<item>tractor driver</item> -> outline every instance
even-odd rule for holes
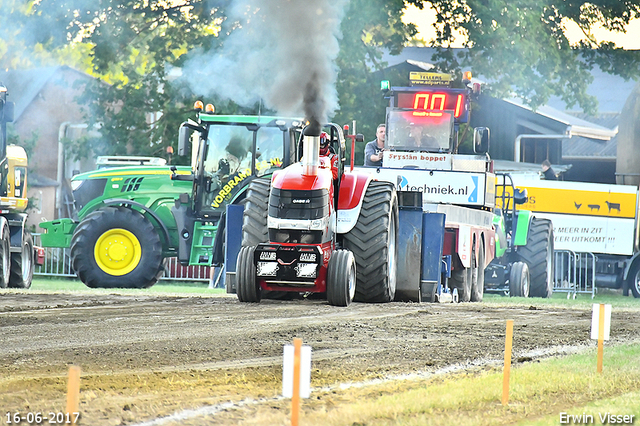
[[[334,181],[338,178],[337,157],[330,143],[330,141],[326,132],[322,132],[320,136],[320,157],[326,158],[330,164],[331,169]],[[320,161],[324,163],[323,159]]]

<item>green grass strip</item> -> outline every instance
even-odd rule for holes
[[[345,425],[356,426],[401,425],[405,426],[444,425],[474,426],[479,425],[553,425],[580,423],[561,423],[561,413],[568,415],[591,414],[594,420],[593,424],[602,424],[598,414],[633,415],[635,424],[640,423],[640,345],[622,345],[617,347],[605,347],[603,375],[596,372],[596,351],[530,363],[512,369],[509,406],[502,406],[502,369],[495,369],[436,378],[420,383],[406,384],[406,390],[397,385],[382,387],[355,398],[358,402],[343,404],[334,409],[314,409],[304,415],[304,425]]]
[[[21,292],[67,292],[87,294],[112,294],[135,295],[165,295],[169,296],[190,295],[219,295],[226,294],[225,290],[220,288],[212,289],[208,289],[208,283],[204,282],[188,281],[175,281],[161,280],[152,287],[145,289],[94,289],[86,287],[80,280],[73,278],[50,278],[37,277],[33,281],[31,288],[26,290],[14,290]]]

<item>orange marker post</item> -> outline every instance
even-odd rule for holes
[[[75,426],[78,414],[79,410],[79,395],[80,377],[81,367],[72,365],[69,370],[69,375],[67,393],[67,401],[66,412],[68,421]]]
[[[605,304],[599,304],[599,319],[598,340],[597,363],[597,372],[602,374],[603,368],[603,347],[605,327]]]
[[[504,359],[503,380],[502,405],[504,406],[508,405],[509,397],[510,368],[511,366],[512,345],[513,327],[513,320],[507,320],[506,330],[505,347]]]
[[[294,338],[293,342],[294,348],[294,352],[293,391],[291,403],[292,403],[291,410],[291,426],[298,426],[299,422],[300,394],[301,361],[301,357],[302,339]]]

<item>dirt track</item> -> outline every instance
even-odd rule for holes
[[[7,411],[34,412],[62,411],[65,407],[66,376],[71,363],[82,367],[80,407],[82,414],[80,424],[92,426],[134,424],[190,409],[249,398],[268,397],[271,408],[282,404],[273,399],[281,390],[282,347],[297,336],[313,348],[312,388],[401,374],[434,370],[449,365],[481,359],[502,359],[505,319],[514,319],[514,360],[523,362],[531,359],[533,350],[566,345],[588,345],[591,310],[549,308],[535,302],[518,307],[501,307],[494,304],[353,304],[347,308],[333,307],[321,300],[265,301],[259,305],[241,304],[233,297],[159,297],[111,295],[14,293],[0,294],[0,360],[3,366],[0,382],[0,407],[4,425]],[[617,341],[632,339],[640,334],[640,323],[633,312],[617,311],[613,319]],[[194,420],[194,424],[229,424],[243,418],[243,408],[230,413]]]

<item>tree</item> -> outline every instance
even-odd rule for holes
[[[589,72],[596,64],[606,72],[618,74],[625,78],[634,78],[640,75],[640,51],[627,51],[612,44],[596,40],[591,31],[597,23],[610,30],[621,31],[632,18],[640,16],[640,2],[611,0],[584,1],[516,0],[417,0],[413,2],[420,8],[427,6],[433,7],[437,13],[435,46],[450,46],[455,32],[461,30],[467,37],[465,49],[457,55],[450,49],[442,48],[435,56],[436,65],[443,70],[459,72],[463,67],[470,67],[474,73],[488,80],[493,95],[501,97],[515,94],[521,97],[534,108],[546,103],[552,94],[559,96],[571,107],[577,103],[585,112],[594,113],[597,109],[597,101],[585,91],[592,78]],[[572,47],[564,32],[564,23],[567,19],[576,22],[588,40]]]
[[[385,122],[385,108],[388,102],[380,90],[380,80],[389,79],[398,82],[408,80],[408,76],[400,76],[392,71],[388,74],[381,73],[388,64],[382,61],[383,52],[400,53],[405,43],[418,32],[413,24],[404,24],[401,19],[405,4],[403,0],[386,1],[382,0],[351,0],[348,5],[341,25],[342,37],[340,41],[340,52],[337,59],[338,71],[337,88],[341,107],[333,119],[338,123],[351,124],[353,120],[357,121],[357,132],[365,134],[366,140],[372,140],[375,136],[377,124]],[[364,144],[358,144],[355,157],[356,165],[363,165]],[[350,147],[346,147],[349,154]]]
[[[88,53],[89,46],[83,43],[70,43],[68,27],[72,23],[59,15],[59,11],[55,8],[47,9],[45,13],[37,7],[40,6],[32,1],[8,0],[0,0],[0,57],[0,69],[15,69],[28,68],[36,66],[48,66],[63,63],[83,71],[87,71],[91,69]]]
[[[206,64],[193,59],[217,56],[236,32],[249,31],[248,20],[256,15],[243,16],[237,13],[238,3],[255,8],[281,8],[277,3],[216,1],[211,10],[208,2],[192,0],[177,4],[162,2],[95,0],[81,15],[70,10],[64,15],[77,17],[67,26],[73,29],[72,37],[81,37],[93,46],[92,55],[95,73],[112,85],[96,83],[86,89],[85,101],[92,106],[90,121],[100,123],[102,138],[86,140],[74,146],[77,156],[86,156],[88,152],[118,154],[129,153],[156,154],[174,141],[179,122],[190,116],[189,106],[195,96],[208,95],[203,84],[183,85],[185,78],[179,81],[170,79],[167,70],[172,67],[181,67],[187,63],[202,67]],[[340,122],[349,122],[354,119],[363,124],[357,130],[373,135],[378,122],[384,121],[384,100],[372,73],[386,67],[380,60],[383,48],[397,53],[416,32],[415,26],[401,23],[404,0],[385,1],[345,0],[347,5],[341,27],[342,35],[338,64],[337,88],[341,106],[333,120]],[[270,113],[261,102],[249,101],[235,104],[237,92],[230,96],[213,96],[218,108],[226,113]],[[204,77],[212,81],[234,72],[214,63],[214,69],[205,69]],[[144,113],[161,111],[160,119],[149,125]],[[336,6],[331,1],[316,0],[316,4],[335,12]],[[290,21],[303,20],[300,15],[291,16],[293,11],[280,9],[280,13],[287,13]],[[284,70],[292,66],[286,61],[275,65]],[[256,91],[255,83],[245,81],[245,85]],[[258,48],[250,43],[244,50]],[[292,84],[291,90],[300,90],[299,86]],[[249,58],[266,58],[255,54]],[[267,48],[274,48],[263,40]]]
[[[100,137],[90,136],[71,145],[71,150],[77,158],[89,155],[118,154],[161,155],[175,140],[179,123],[188,117],[192,98],[191,94],[174,85],[169,74],[172,69],[180,65],[180,61],[189,50],[208,44],[208,40],[217,33],[221,19],[220,8],[228,2],[218,0],[219,7],[210,8],[211,2],[203,0],[189,0],[169,2],[153,0],[112,0],[74,1],[51,0],[33,3],[31,17],[48,17],[59,22],[57,34],[64,33],[68,45],[80,41],[90,46],[91,73],[100,79],[86,85],[81,101],[86,105],[86,122],[100,127]],[[50,39],[51,43],[60,39],[59,35]]]
[[[372,139],[378,123],[383,122],[386,101],[379,89],[379,80],[386,79],[397,85],[406,83],[407,77],[388,69],[382,58],[383,51],[398,52],[416,33],[415,26],[401,22],[404,6],[433,7],[437,12],[438,36],[433,45],[442,47],[434,59],[439,70],[457,73],[469,69],[489,80],[494,96],[519,95],[534,107],[544,104],[552,94],[560,96],[570,105],[578,104],[589,113],[596,109],[595,100],[585,92],[591,77],[587,71],[597,64],[604,70],[630,78],[640,75],[639,52],[628,52],[590,37],[587,43],[571,47],[562,30],[564,19],[575,20],[587,34],[596,22],[616,31],[640,12],[637,1],[600,0],[592,3],[513,0],[508,2],[493,0],[346,0],[331,3],[345,6],[341,17],[336,86],[340,104],[332,120],[347,125],[356,119],[358,132]],[[193,58],[194,51],[206,56],[222,49],[231,35],[240,32],[253,15],[238,18],[229,11],[246,4],[256,7],[285,7],[276,1],[233,0],[178,0],[170,2],[154,0],[56,0],[21,2],[14,0],[0,0],[0,65],[14,68],[39,60],[65,59],[84,70],[90,64],[90,72],[102,81],[87,87],[84,99],[89,123],[100,123],[102,137],[74,145],[75,155],[132,153],[157,155],[174,143],[179,123],[191,115],[190,104],[203,94],[173,78],[171,73]],[[226,112],[265,113],[263,102],[236,104],[233,98],[212,97],[220,111],[222,103]],[[467,48],[457,54],[448,48],[455,30],[462,30],[468,37]],[[362,162],[360,146],[357,161]]]

